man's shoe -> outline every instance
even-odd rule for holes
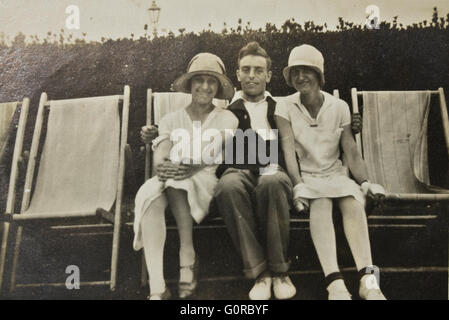
[[[263,276],[259,278],[258,278],[249,293],[249,296],[250,300],[268,300],[271,298],[271,294],[272,278],[269,276]]]
[[[295,296],[296,294],[296,289],[291,280],[287,274],[280,274],[273,277],[273,287],[274,295],[277,299],[282,300],[289,299]]]

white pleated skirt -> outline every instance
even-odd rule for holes
[[[208,213],[209,205],[212,199],[215,187],[218,181],[215,175],[215,166],[207,167],[196,173],[190,178],[183,180],[177,180],[169,179],[165,183],[160,182],[157,176],[146,181],[140,188],[136,196],[135,201],[134,237],[133,244],[134,250],[139,250],[143,247],[141,229],[142,218],[146,214],[151,214],[152,204],[158,199],[158,209],[161,210],[161,203],[164,210],[168,204],[166,197],[163,191],[166,187],[171,187],[175,189],[185,190],[187,193],[187,197],[191,215],[196,222],[200,223]]]
[[[346,167],[342,166],[337,170],[331,173],[323,174],[313,174],[303,173],[302,175],[305,185],[305,187],[300,191],[300,196],[307,199],[330,198],[340,198],[350,196],[352,196],[364,206],[365,204],[365,199],[360,187],[356,182],[348,177],[348,171]]]

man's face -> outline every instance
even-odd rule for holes
[[[207,75],[197,75],[191,78],[191,88],[192,100],[200,104],[207,104],[212,102],[218,91],[219,87],[219,82],[215,77]]]
[[[267,61],[265,57],[253,55],[247,55],[242,58],[239,63],[239,68],[237,71],[237,76],[238,80],[241,84],[242,89],[245,94],[252,97],[256,97],[260,95],[264,94],[266,88],[266,84],[270,82],[272,72],[267,70]]]
[[[312,68],[305,66],[295,66],[290,71],[290,76],[291,82],[294,88],[298,91],[304,94],[307,93],[318,90],[320,90],[320,80],[317,73]]]

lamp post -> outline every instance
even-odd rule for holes
[[[157,37],[157,27],[159,19],[161,8],[156,5],[156,1],[154,0],[152,2],[152,3],[151,7],[148,10],[150,18],[150,21],[153,28],[153,36],[156,37]]]

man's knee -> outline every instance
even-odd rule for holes
[[[286,192],[291,193],[292,188],[292,184],[289,178],[284,172],[279,172],[274,174],[268,175],[260,175],[257,187],[258,191],[265,191],[277,193],[280,192]]]
[[[230,173],[222,176],[218,182],[215,189],[215,197],[226,196],[232,196],[236,194],[240,194],[246,191],[241,175],[237,173]]]

